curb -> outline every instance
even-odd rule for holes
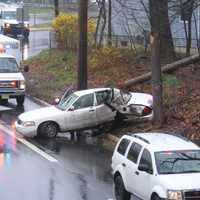
[[[48,107],[46,106],[50,106],[52,105],[36,97],[33,97],[29,95],[26,95],[26,97],[27,97],[33,101],[34,102],[40,105],[44,106]],[[120,138],[111,134],[107,133],[106,135],[107,139],[109,139],[111,142],[116,143],[118,142]]]
[[[27,94],[26,93],[26,97],[27,97],[33,101],[34,102],[42,106],[50,106],[52,105],[36,97],[33,97]]]
[[[51,27],[41,28],[33,28],[35,27],[31,28],[30,29],[31,32],[42,31],[49,31],[53,29]]]

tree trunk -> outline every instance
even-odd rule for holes
[[[175,54],[172,36],[171,30],[168,13],[168,1],[166,0],[149,0],[150,16],[151,29],[152,33],[160,33],[160,54],[161,58],[163,61],[168,63],[173,61],[175,58]]]
[[[152,87],[153,101],[154,119],[154,124],[159,127],[161,127],[163,123],[163,116],[162,89],[161,67],[160,56],[160,42],[159,33],[152,33],[151,38],[151,57],[152,75]]]
[[[54,0],[54,8],[55,16],[56,18],[59,14],[59,0]]]
[[[112,46],[112,1],[110,0],[108,0],[108,46]]]
[[[188,22],[188,37],[186,47],[186,56],[190,56],[191,45],[191,41],[192,37],[191,39],[192,35],[191,37],[192,33],[191,27],[192,23],[192,19],[190,18]]]

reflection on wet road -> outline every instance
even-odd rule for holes
[[[47,200],[45,199],[58,200],[66,199],[73,200],[105,200],[112,199],[112,179],[110,173],[110,165],[111,153],[102,147],[101,140],[88,136],[83,135],[79,137],[71,138],[69,134],[61,135],[55,139],[48,140],[40,139],[28,139],[28,142],[32,144],[49,155],[55,158],[58,162],[51,162],[43,157],[38,153],[29,148],[29,146],[21,143],[20,139],[16,140],[15,133],[13,129],[13,123],[20,113],[40,107],[27,98],[26,97],[24,108],[17,108],[15,100],[9,100],[9,104],[0,106],[0,118],[1,122],[0,133],[0,166],[2,166],[0,170],[0,192],[2,199],[7,200],[14,198],[17,200]],[[8,192],[12,189],[12,193]]]

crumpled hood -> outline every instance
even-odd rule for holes
[[[128,103],[128,105],[133,104],[143,105],[151,107],[153,106],[153,99],[152,95],[144,93],[131,93],[132,96]]]
[[[0,73],[0,81],[3,80],[24,80],[24,75],[23,77],[22,73]]]
[[[20,116],[19,114],[19,119],[23,121],[39,121],[41,119],[52,119],[50,118],[57,116],[55,115],[60,115],[61,112],[64,112],[58,109],[54,106],[49,106],[51,107],[46,107],[38,109],[31,111],[26,112],[21,114]]]
[[[166,184],[168,188],[168,189],[173,190],[187,190],[196,189],[200,189],[200,173],[190,173],[188,174],[181,174],[163,175],[159,175],[160,181]]]

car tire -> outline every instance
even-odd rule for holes
[[[5,105],[8,104],[8,99],[1,99],[0,103],[1,101],[1,104]]]
[[[16,99],[18,107],[19,106],[23,106],[25,98],[25,96],[18,96]]]
[[[52,122],[45,122],[39,126],[38,131],[38,136],[41,137],[48,138],[52,138],[56,137],[56,136],[58,132],[58,128],[56,124]]]
[[[114,181],[114,191],[116,199],[117,200],[130,200],[131,198],[131,194],[127,191],[126,190],[124,186],[124,184],[121,176],[117,176]]]
[[[153,200],[161,200],[161,198],[156,194],[152,196],[154,197],[150,198]]]

